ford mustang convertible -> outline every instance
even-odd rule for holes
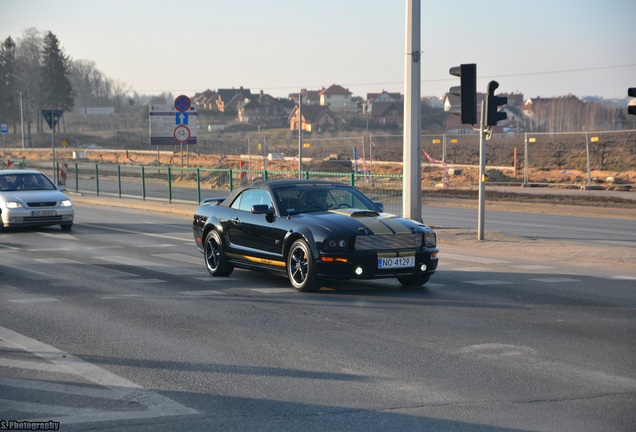
[[[227,197],[205,199],[196,210],[193,219],[193,234],[198,249],[203,253],[205,265],[212,276],[229,276],[235,267],[247,269],[275,272],[287,277],[294,288],[300,291],[318,291],[326,279],[361,279],[396,278],[404,287],[418,287],[424,285],[435,271],[438,265],[436,236],[432,229],[422,223],[383,212],[383,204],[375,203],[354,187],[337,182],[302,180],[277,180],[248,184],[234,190]]]

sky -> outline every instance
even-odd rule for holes
[[[35,28],[44,34],[49,31],[56,35],[65,54],[76,60],[90,60],[108,78],[123,83],[140,94],[168,93],[190,95],[208,89],[245,87],[255,92],[262,91],[276,97],[285,97],[302,89],[315,90],[337,84],[360,96],[384,91],[404,93],[406,46],[406,0],[98,0],[0,0],[0,40],[21,38],[27,28]],[[485,93],[488,81],[497,80],[501,93],[521,93],[527,98],[573,95],[626,99],[628,87],[636,87],[636,0],[535,0],[531,2],[516,0],[421,0],[421,96],[442,96],[460,80],[448,74],[451,67],[464,63],[477,63],[478,91]]]

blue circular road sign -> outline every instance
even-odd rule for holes
[[[174,104],[175,109],[180,112],[184,112],[190,109],[191,105],[191,101],[190,98],[184,95],[180,95],[175,99]]]

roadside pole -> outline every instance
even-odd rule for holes
[[[485,104],[483,100],[481,103],[481,117],[479,130],[480,138],[480,149],[479,188],[478,220],[478,240],[483,240],[484,238],[485,201],[485,182],[486,168],[485,170],[486,162],[486,145],[485,114]]]

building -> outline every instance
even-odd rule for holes
[[[356,111],[357,105],[351,100],[352,93],[348,90],[339,85],[334,84],[326,89],[322,89],[320,92],[320,105],[328,107],[333,111]]]
[[[293,109],[293,102],[284,99],[271,97],[272,95],[264,94],[262,90],[256,98],[249,99],[238,107],[238,119],[239,123],[267,127],[284,127]]]
[[[318,133],[334,131],[336,130],[336,119],[331,112],[328,106],[314,106],[316,105],[306,106],[303,105],[301,110],[302,118],[302,130],[308,132],[316,132]],[[290,130],[298,130],[299,118],[299,110],[297,104],[289,117]]]

